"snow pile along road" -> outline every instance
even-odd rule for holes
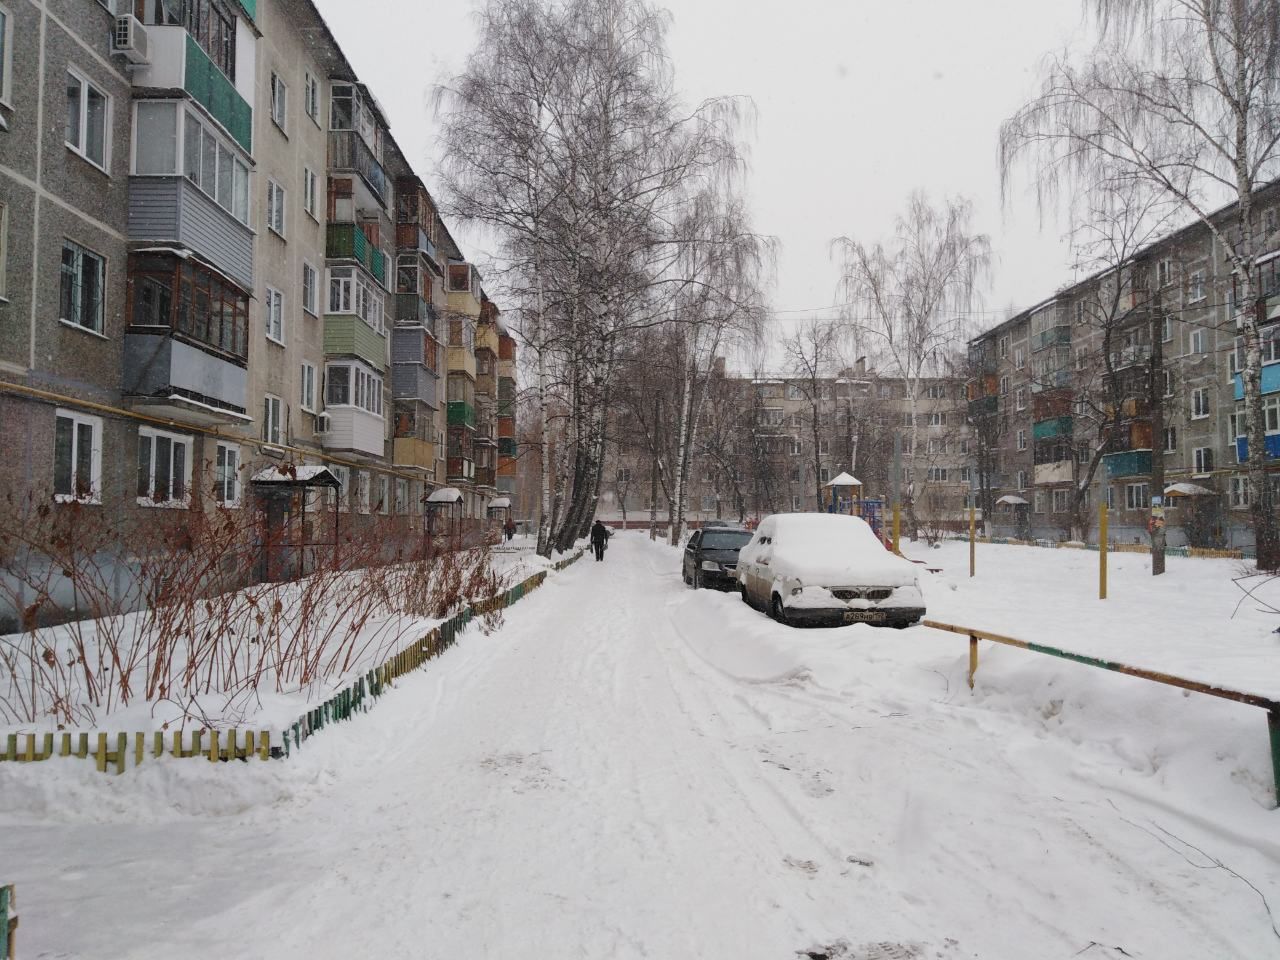
[[[604,563],[577,563],[513,610],[501,631],[467,638],[360,719],[311,742],[292,762],[228,766],[163,762],[119,778],[97,777],[87,764],[0,765],[0,873],[21,890],[23,955],[59,957],[199,958],[476,957],[792,959],[801,956],[923,960],[1112,958],[1258,960],[1280,950],[1269,908],[1280,904],[1280,830],[1269,798],[1264,726],[1255,711],[1010,649],[985,655],[977,693],[966,689],[964,641],[923,628],[795,630],[772,623],[733,596],[684,588],[676,551],[630,533],[615,537]],[[944,574],[926,579],[929,603],[957,617],[981,612],[943,550]],[[1032,605],[1011,586],[1004,603]]]

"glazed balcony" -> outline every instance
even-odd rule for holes
[[[327,450],[350,452],[372,458],[382,458],[385,454],[385,436],[386,426],[383,418],[358,407],[326,405],[325,413],[328,421],[328,429],[319,435],[323,447]]]
[[[1103,461],[1108,479],[1121,479],[1131,477],[1141,477],[1150,475],[1152,462],[1152,450],[1130,450],[1104,455]]]
[[[476,425],[476,417],[474,405],[461,401],[449,401],[448,406],[448,425],[453,426],[465,427],[474,430]]]
[[[324,353],[331,356],[354,356],[364,361],[379,372],[385,372],[387,356],[386,338],[374,330],[358,316],[342,314],[324,316]]]
[[[246,152],[252,153],[253,110],[251,104],[183,27],[150,24],[145,27],[148,37],[150,63],[134,67],[132,78],[134,87],[164,90],[183,90],[206,110]]]
[[[436,461],[436,447],[434,443],[415,438],[396,438],[393,442],[393,459],[395,466],[433,471]]]
[[[385,208],[390,198],[389,183],[384,169],[362,137],[354,130],[337,130],[329,132],[328,147],[328,164],[331,172],[355,172],[373,193],[380,204]]]
[[[387,268],[386,257],[377,247],[370,243],[364,231],[354,223],[330,223],[327,228],[326,243],[326,258],[333,260],[353,260],[359,263],[385,288],[387,276]]]
[[[244,362],[197,346],[171,331],[160,328],[145,331],[134,328],[124,334],[122,393],[128,397],[149,398],[149,406],[163,405],[168,415],[183,421],[197,423],[244,420],[247,412],[247,372]]]
[[[478,486],[489,487],[493,487],[495,483],[495,468],[491,466],[487,467],[475,467],[474,483]]]

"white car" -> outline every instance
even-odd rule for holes
[[[863,519],[841,514],[775,514],[762,520],[749,544],[740,550],[737,577],[743,601],[766,611],[782,623],[866,623],[905,627],[919,621],[926,612],[915,565],[887,550]]]

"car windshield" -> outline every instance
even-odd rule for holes
[[[739,550],[751,540],[752,534],[746,531],[708,529],[703,535],[701,542],[701,548],[709,549]]]

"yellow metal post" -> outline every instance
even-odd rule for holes
[[[976,668],[978,667],[978,637],[970,633],[969,638],[969,660],[968,683],[970,690],[974,690]]]
[[[1107,599],[1107,540],[1108,510],[1105,501],[1100,504],[1099,523],[1099,598],[1103,600]]]
[[[969,531],[970,577],[973,578],[976,574],[976,507],[970,506]]]
[[[894,553],[900,553],[900,530],[901,510],[900,505],[895,503],[893,509],[892,540]]]

